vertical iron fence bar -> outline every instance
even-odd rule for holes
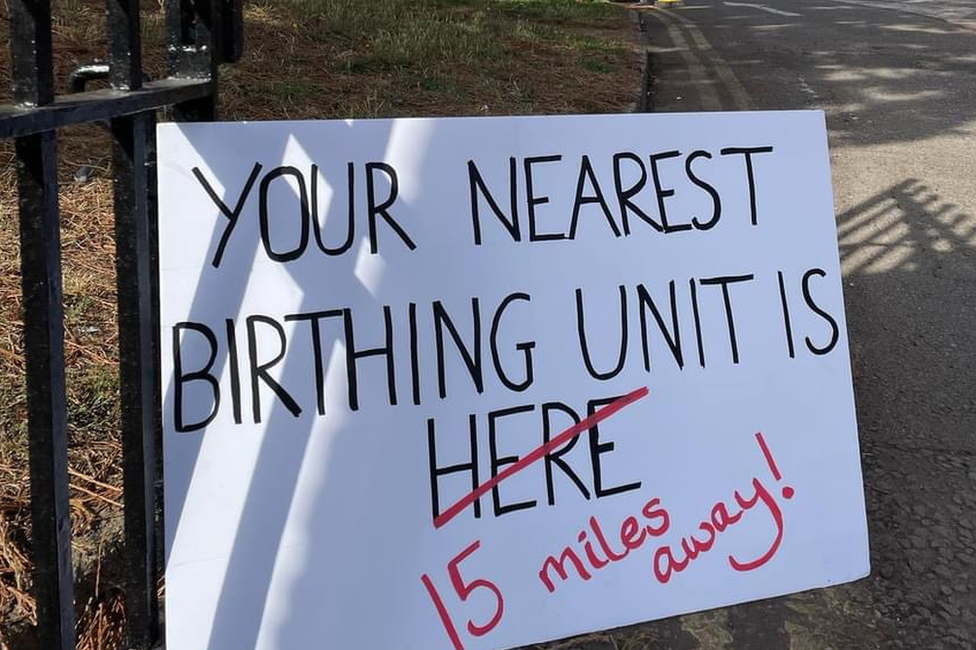
[[[157,196],[156,147],[156,115],[151,113],[146,116],[146,156],[145,163],[148,187],[147,196],[148,240],[150,267],[150,282],[152,337],[152,354],[154,373],[153,417],[154,437],[155,471],[154,477],[156,560],[157,584],[165,568],[163,467],[161,354],[160,310],[158,260],[158,219]],[[156,620],[160,628],[160,637],[164,637],[164,621],[165,606],[157,602],[158,615]]]
[[[190,76],[186,62],[187,58],[185,50],[193,45],[194,15],[193,0],[165,0],[164,8],[167,37],[167,70],[170,77]]]
[[[126,579],[125,593],[127,644],[133,650],[150,650],[159,638],[158,600],[156,586],[159,572],[156,549],[156,441],[157,377],[153,347],[154,335],[151,256],[149,225],[149,182],[146,166],[148,130],[154,128],[154,114],[149,112],[111,119],[113,168],[119,344],[119,361],[122,434]],[[109,79],[113,89],[134,90],[142,86],[141,45],[139,0],[107,0],[107,32],[109,36]]]
[[[211,121],[216,119],[217,87],[219,32],[222,23],[221,0],[168,0],[166,5],[168,34],[169,72],[172,77],[209,79],[214,90],[208,96],[173,106],[173,119],[177,121]]]
[[[63,310],[57,168],[57,133],[44,132],[15,140],[19,195],[20,233],[29,442],[32,529],[33,589],[37,605],[37,640],[44,650],[74,650],[75,642],[67,449],[68,445],[64,365]],[[12,66],[14,75],[14,100],[21,105],[43,106],[54,101],[50,0],[10,0]]]
[[[147,169],[145,165],[147,130],[153,126],[152,114],[143,113],[112,119],[111,126],[114,142],[113,153],[121,408],[123,452],[125,520],[126,600],[128,646],[134,650],[149,650],[159,638],[158,620],[155,489],[156,455],[155,402],[157,378],[153,350],[153,306],[151,283]]]
[[[222,4],[222,20],[220,28],[222,35],[220,53],[221,63],[233,63],[239,61],[243,54],[244,35],[243,10],[243,0],[219,0]]]
[[[54,99],[50,0],[10,0],[12,65],[14,80],[14,101],[19,104],[38,106],[51,103]]]
[[[112,88],[122,90],[136,90],[142,86],[142,66],[140,20],[140,0],[107,0],[107,19],[109,78]]]
[[[68,443],[64,370],[63,309],[58,201],[56,132],[46,132],[16,139],[20,220],[21,267],[24,306],[24,336],[28,414],[33,556],[33,589],[37,604],[37,628],[39,647],[48,650],[73,650],[75,646],[67,449]]]

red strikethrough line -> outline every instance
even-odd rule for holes
[[[577,424],[570,427],[548,442],[538,447],[462,498],[434,519],[434,527],[439,529],[467,507],[502,481],[514,475],[545,456],[584,431],[590,429],[625,407],[645,397],[650,392],[646,386],[631,392],[608,404]]]

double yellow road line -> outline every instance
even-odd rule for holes
[[[690,20],[681,15],[679,11],[654,6],[648,12],[664,24],[671,40],[688,68],[689,74],[701,100],[701,107],[705,110],[749,110],[751,106],[747,92],[725,60],[711,45],[698,27]],[[721,86],[732,101],[732,106],[723,105],[719,91]],[[690,35],[690,41],[685,35]]]

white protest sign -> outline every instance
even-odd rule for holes
[[[158,130],[168,644],[181,650],[305,649],[446,650],[505,648],[849,581],[868,574],[867,534],[824,120],[820,112],[781,112],[160,125]]]

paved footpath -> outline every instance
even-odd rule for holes
[[[688,0],[682,7],[640,9],[653,60],[656,111],[818,108],[826,111],[831,142],[835,197],[854,370],[872,550],[872,576],[855,584],[677,618],[547,646],[564,650],[691,650],[695,649],[798,650],[901,648],[927,650],[976,648],[976,277],[976,0],[933,1],[909,0]]]

